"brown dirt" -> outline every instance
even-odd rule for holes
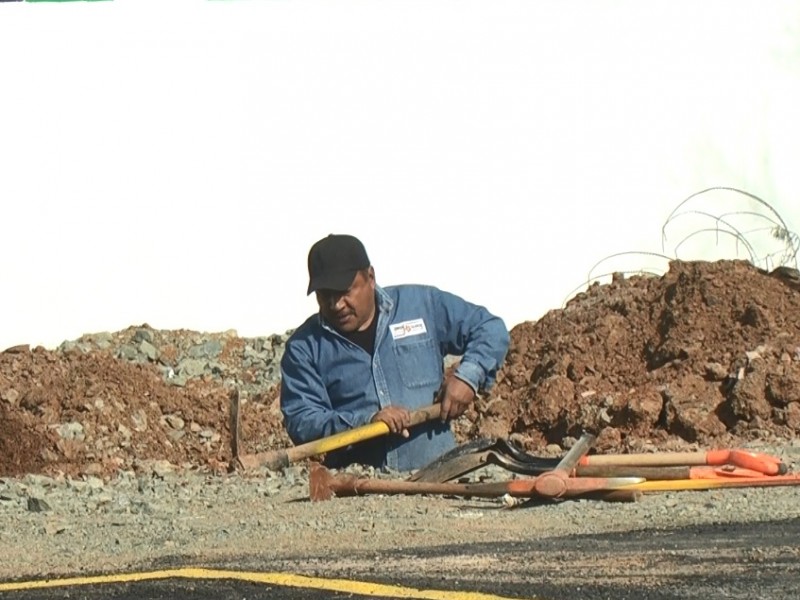
[[[781,268],[771,275],[743,261],[674,262],[664,276],[615,277],[609,285],[594,285],[571,300],[564,309],[551,311],[538,321],[515,326],[508,358],[491,398],[477,418],[474,431],[514,432],[528,448],[533,449],[588,430],[599,434],[596,450],[611,451],[732,444],[751,439],[793,438],[800,427],[800,292],[796,270]]]
[[[607,285],[594,284],[562,308],[512,328],[510,353],[493,391],[456,424],[460,441],[478,437],[511,437],[533,451],[544,451],[548,444],[566,445],[583,431],[598,432],[597,451],[631,451],[734,445],[747,440],[793,439],[800,430],[800,289],[796,270],[782,268],[769,274],[743,261],[674,262],[664,277],[616,277]],[[155,365],[129,362],[106,350],[66,352],[21,346],[0,353],[0,477],[28,473],[109,475],[153,460],[222,472],[230,460],[226,379],[208,374],[191,379],[184,388],[168,384]],[[276,387],[255,395],[245,405],[242,424],[245,440],[258,449],[287,447],[276,399]],[[225,334],[223,358],[246,377],[242,339]],[[159,332],[163,338],[198,336],[196,332]]]
[[[207,468],[213,471],[224,471],[229,463],[228,392],[220,380],[206,375],[188,381],[185,387],[176,387],[165,382],[155,365],[132,363],[113,356],[107,351],[82,352],[75,350],[63,353],[42,348],[15,347],[0,354],[0,475],[18,476],[25,473],[109,475],[122,468],[129,469],[153,461],[168,461],[174,465]],[[261,397],[248,404],[242,418],[243,437],[254,440],[275,432],[275,446],[289,444],[282,429],[273,391],[271,401],[265,403]],[[69,423],[81,423],[82,433],[74,437],[61,435],[55,430]],[[186,337],[191,332],[171,332]],[[235,338],[230,345],[241,346]]]

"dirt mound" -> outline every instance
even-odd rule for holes
[[[793,438],[800,429],[800,286],[795,270],[783,268],[767,273],[744,261],[675,262],[663,277],[616,277],[607,285],[595,284],[560,309],[512,329],[509,356],[493,391],[455,424],[459,439],[511,436],[531,451],[543,451],[548,444],[566,445],[584,431],[598,432],[597,450],[615,451],[731,445],[753,438],[769,440]],[[57,349],[15,347],[0,354],[0,476],[27,473],[108,475],[118,470],[172,465],[223,470],[230,459],[227,390],[234,385],[247,390],[242,424],[249,451],[285,447],[289,443],[281,424],[275,375],[282,337],[243,339],[233,333],[209,334],[187,331],[155,331],[144,325],[113,334],[86,337]]]
[[[223,380],[204,373],[176,386],[165,379],[158,365],[133,362],[113,356],[111,349],[85,352],[75,349],[64,352],[37,347],[32,351],[23,346],[10,349],[0,354],[0,475],[17,475],[28,473],[109,475],[120,469],[153,468],[154,464],[207,468],[214,471],[225,470],[230,459],[228,416],[228,387]],[[289,443],[283,434],[275,400],[275,389],[271,398],[255,396],[242,419],[243,434],[254,440],[272,431],[275,445]],[[197,335],[193,332],[173,332],[173,338]],[[241,340],[233,339],[230,343],[242,350]]]
[[[729,444],[753,438],[792,438],[800,428],[800,291],[796,270],[781,268],[769,274],[744,261],[674,262],[663,277],[635,276],[627,279],[617,275],[609,285],[594,285],[571,300],[564,309],[551,311],[539,320],[514,327],[509,355],[494,392],[476,419],[473,431],[503,435],[513,431],[527,448],[533,449],[590,431],[599,433],[598,450],[641,450],[651,447],[678,447],[692,443],[704,446]]]

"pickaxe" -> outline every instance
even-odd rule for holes
[[[360,478],[352,474],[344,474],[334,475],[322,465],[316,464],[312,466],[309,479],[310,499],[314,501],[328,500],[334,497],[341,497],[371,494],[396,495],[447,495],[469,497],[503,497],[552,499],[582,497],[594,498],[609,501],[636,501],[640,494],[627,492],[619,493],[618,487],[644,482],[643,478],[572,478],[563,489],[557,489],[557,496],[548,496],[537,490],[536,479],[522,479],[498,482],[474,483],[433,482]]]
[[[231,459],[230,470],[243,469],[252,469],[264,466],[272,470],[279,470],[299,461],[370,439],[386,435],[390,432],[388,425],[381,421],[371,423],[317,440],[289,448],[250,454],[243,453],[241,441],[240,404],[238,389],[233,388],[229,395],[230,405]],[[433,404],[422,409],[411,412],[411,427],[441,417],[441,404]]]

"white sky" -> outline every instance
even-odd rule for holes
[[[768,201],[795,232],[800,226],[800,118],[800,5],[796,2],[721,1],[577,2],[482,1],[240,2],[118,0],[102,3],[0,4],[0,282],[0,349],[23,342],[51,347],[82,334],[137,325],[267,335],[294,327],[316,308],[305,294],[307,249],[330,231],[354,233],[366,243],[380,283],[428,282],[485,305],[512,326],[558,307],[605,256],[633,250],[661,252],[661,225],[686,196],[711,186],[737,186]],[[706,242],[684,258],[710,258],[718,249]],[[739,194],[716,195],[743,211]],[[648,259],[638,256],[621,268],[645,268]]]

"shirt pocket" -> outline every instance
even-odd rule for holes
[[[393,350],[402,381],[409,388],[421,388],[440,384],[443,376],[443,362],[436,344],[432,338],[422,338],[424,339],[396,341],[393,346]]]

